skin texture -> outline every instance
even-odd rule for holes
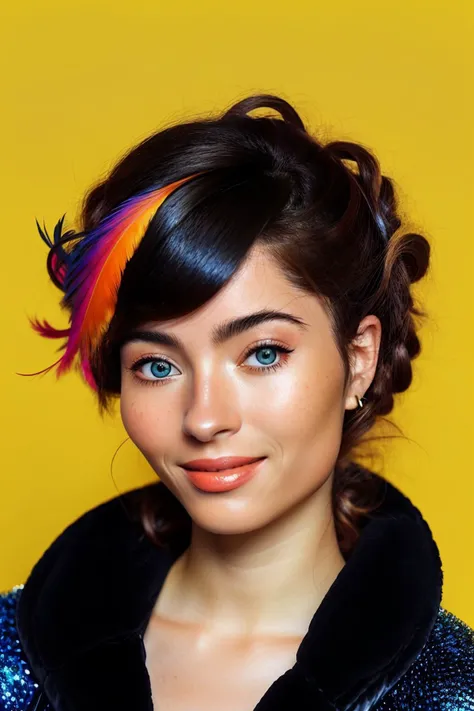
[[[256,247],[234,278],[212,300],[192,314],[172,321],[144,324],[148,329],[160,328],[181,338],[186,351],[134,340],[124,345],[121,352],[122,379],[121,416],[128,434],[163,481],[186,508],[193,521],[191,545],[171,569],[160,594],[144,640],[156,709],[163,711],[194,711],[220,709],[250,711],[275,679],[293,665],[297,649],[316,610],[344,564],[336,539],[331,502],[332,471],[340,448],[344,410],[357,408],[356,394],[362,398],[374,377],[381,337],[380,319],[371,314],[361,321],[353,347],[352,373],[344,390],[344,370],[325,309],[316,295],[304,294],[290,285],[269,255]],[[255,477],[238,489],[218,494],[203,493],[192,486],[179,464],[195,458],[227,455],[267,456]],[[305,321],[306,329],[281,321],[266,322],[216,347],[210,342],[211,329],[218,323],[263,309],[285,310]],[[131,365],[144,355],[167,361],[162,374],[147,363],[134,373]],[[286,355],[268,345],[246,357],[247,350],[263,340],[273,340],[293,351]],[[282,367],[269,372],[267,365],[282,361]]]

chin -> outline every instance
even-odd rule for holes
[[[252,523],[248,522],[246,526],[241,520],[230,521],[223,518],[222,521],[214,519],[212,521],[206,520],[199,521],[193,518],[193,522],[203,530],[210,534],[224,536],[235,536],[252,534],[265,527],[268,522],[266,521],[261,523],[253,522]]]
[[[274,519],[269,512],[257,511],[253,506],[251,511],[247,501],[246,503],[234,501],[222,506],[223,502],[212,501],[189,505],[182,501],[194,524],[209,533],[221,535],[241,535],[250,533],[266,526]]]

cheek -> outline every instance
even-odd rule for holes
[[[344,408],[344,373],[343,366],[338,356],[331,357],[333,351],[328,351],[328,355],[316,356],[288,370],[273,381],[275,384],[266,396],[258,399],[258,420],[266,423],[265,429],[270,428],[273,434],[280,439],[298,441],[333,433],[337,436],[341,434]],[[255,397],[252,397],[253,407],[255,409]]]
[[[121,394],[120,403],[121,418],[125,429],[130,438],[147,458],[157,448],[160,452],[172,439],[169,434],[175,429],[170,414],[162,408],[156,408],[156,398],[138,397],[124,390]]]

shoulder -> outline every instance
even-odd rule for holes
[[[29,650],[34,635],[21,635],[22,624],[25,620],[25,615],[38,596],[43,582],[48,579],[48,573],[58,568],[64,568],[75,559],[86,559],[90,554],[92,549],[103,548],[108,550],[113,544],[118,546],[117,539],[124,538],[129,527],[134,525],[139,534],[139,506],[144,494],[154,494],[156,483],[123,494],[98,505],[84,513],[67,527],[53,542],[36,563],[25,585],[18,585],[8,591],[0,592],[0,711],[26,711],[32,705],[36,708],[35,701],[39,691],[39,685],[28,662]],[[108,561],[108,554],[104,556],[104,560]]]
[[[0,711],[21,711],[27,709],[39,686],[33,680],[21,647],[16,628],[16,614],[17,604],[24,586],[17,586],[4,593],[0,593]]]
[[[400,709],[429,708],[433,711],[447,711],[452,708],[458,711],[469,711],[474,708],[474,630],[452,613],[441,607],[432,630],[425,646],[413,664],[377,707],[381,711]]]

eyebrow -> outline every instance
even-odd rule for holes
[[[282,321],[294,324],[302,330],[306,330],[310,326],[302,319],[292,314],[286,312],[275,310],[263,310],[221,323],[214,327],[211,333],[211,341],[214,346],[218,346],[242,333],[255,327],[263,323],[271,321]],[[163,331],[153,330],[133,329],[121,342],[122,346],[130,342],[140,341],[169,346],[184,351],[185,347],[182,341],[177,336]]]

